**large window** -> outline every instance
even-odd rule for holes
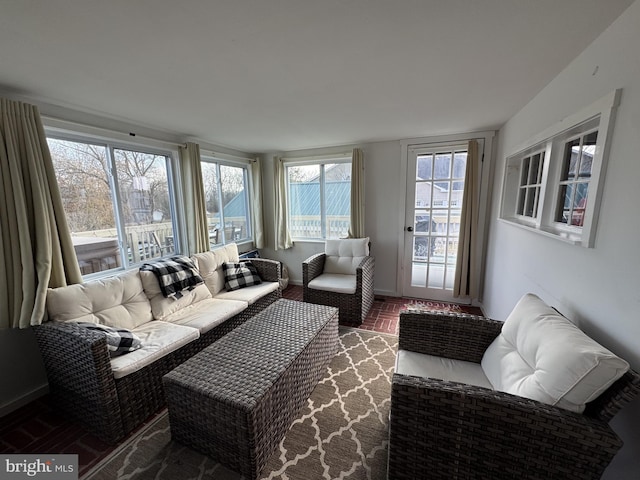
[[[118,146],[99,142],[81,141],[49,137],[48,142],[67,220],[81,271],[85,275],[119,268],[123,268],[174,253],[176,248],[172,194],[171,169],[172,156],[170,152],[156,152]]]
[[[248,205],[249,201],[248,196],[249,188],[248,169],[247,165],[222,164],[219,160],[205,158],[201,164],[206,205],[210,244],[212,248],[218,245],[251,240],[251,225]]]
[[[529,146],[507,157],[501,209],[501,218],[511,223],[582,246],[590,247],[594,245],[600,198],[603,185],[610,140],[613,125],[612,116],[619,101],[620,91],[615,91],[576,114],[563,120],[529,142]]]
[[[293,239],[327,239],[347,237],[350,222],[351,166],[350,160],[340,159],[330,159],[325,163],[287,162],[286,171],[288,186],[289,228]]]

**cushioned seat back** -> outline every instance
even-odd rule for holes
[[[365,257],[369,255],[369,237],[356,239],[335,239],[327,240],[325,244],[325,252],[326,256],[324,268],[324,273],[355,275],[357,268]]]
[[[63,287],[48,290],[47,297],[47,309],[50,319],[55,321],[86,322],[96,323],[118,328],[132,329],[147,322],[153,320],[150,303],[145,294],[137,271],[129,271],[114,277]]]
[[[199,271],[201,276],[210,292],[214,296],[224,289],[225,281],[224,273],[222,265],[226,262],[239,262],[239,256],[237,246],[234,242],[223,247],[207,252],[196,254],[191,257]]]
[[[577,327],[533,294],[526,294],[518,303],[503,325],[502,332],[486,351],[481,363],[487,377],[496,390],[528,398],[576,412],[582,412],[586,404],[597,397],[629,369],[629,364],[590,338]]]
[[[181,298],[168,298],[163,295],[158,278],[154,272],[141,270],[139,273],[145,293],[150,303],[154,319],[166,321],[172,315],[212,296],[206,286],[202,283],[196,286],[191,290],[183,290]]]

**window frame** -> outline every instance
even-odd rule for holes
[[[224,225],[224,206],[222,203],[222,180],[220,172],[220,167],[225,166],[243,169],[244,196],[245,198],[247,227],[245,236],[237,240],[226,238],[225,228],[222,229],[222,242],[217,243],[212,245],[210,240],[210,249],[219,248],[230,243],[235,243],[239,244],[250,243],[254,242],[253,233],[253,213],[251,208],[252,204],[252,184],[253,184],[251,164],[252,159],[248,158],[230,158],[220,154],[204,152],[201,152],[200,165],[206,163],[216,165],[216,181],[218,189],[218,202],[220,206],[220,219]],[[207,227],[209,228],[208,220]]]
[[[184,226],[181,220],[182,205],[178,197],[180,191],[177,164],[178,152],[172,145],[161,141],[139,142],[128,142],[117,138],[117,133],[112,136],[99,134],[85,133],[84,130],[92,130],[88,128],[69,129],[56,126],[56,122],[50,122],[54,124],[45,123],[44,127],[46,138],[56,140],[100,146],[105,148],[108,165],[108,179],[113,205],[115,228],[118,236],[117,240],[121,263],[119,267],[83,274],[82,278],[86,281],[111,276],[120,272],[137,268],[146,260],[135,262],[129,262],[126,240],[126,227],[122,207],[114,150],[134,151],[146,154],[165,157],[169,206],[174,242],[174,251],[154,258],[161,258],[173,255],[179,255],[183,253],[183,238]]]
[[[327,205],[325,191],[325,165],[330,164],[352,164],[352,157],[351,153],[340,154],[302,158],[298,158],[292,157],[283,159],[285,170],[286,191],[287,205],[287,226],[290,232],[294,232],[291,226],[291,205],[289,168],[299,166],[320,166],[319,180],[320,196],[320,211],[321,237],[302,237],[291,235],[292,240],[296,242],[323,242],[327,240],[326,225],[327,214],[326,209]],[[351,200],[349,197],[349,206],[351,212]]]
[[[621,90],[618,89],[606,95],[589,106],[557,123],[529,140],[522,146],[506,157],[505,162],[500,213],[500,219],[510,224],[576,245],[590,248],[594,247],[601,200],[614,123],[614,115],[620,101]],[[561,185],[568,183],[562,179],[567,144],[576,139],[582,139],[595,131],[598,131],[592,163],[591,175],[588,181],[588,189],[587,200],[582,219],[582,225],[572,225],[570,221],[565,223],[556,219],[558,209],[564,205],[564,198],[561,194]],[[518,196],[522,175],[522,166],[525,159],[543,151],[545,155],[541,178],[537,215],[529,216],[518,213]]]

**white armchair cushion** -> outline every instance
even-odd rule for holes
[[[137,271],[129,271],[116,276],[81,284],[77,284],[48,290],[47,295],[47,310],[50,319],[56,321],[86,322],[106,325],[111,327],[132,330],[138,326],[153,320],[150,303],[145,294]]]
[[[326,255],[324,269],[324,273],[340,274],[347,275],[355,275],[357,268],[365,257],[369,255],[369,237],[356,239],[331,239],[326,241],[325,246],[325,253]]]
[[[349,275],[339,274],[325,273],[320,275],[308,283],[308,287],[312,289],[347,294],[354,294],[356,291],[357,283],[357,279],[356,275]]]
[[[540,298],[532,294],[526,294],[518,303],[505,322],[501,333],[485,352],[481,364],[486,376],[496,390],[532,399],[579,413],[584,410],[585,404],[595,399],[628,370],[629,364],[590,338],[568,320],[543,302]]]

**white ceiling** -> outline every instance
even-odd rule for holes
[[[155,0],[0,0],[0,89],[4,92],[251,152],[300,149],[497,128],[518,111],[634,1],[628,0]]]

